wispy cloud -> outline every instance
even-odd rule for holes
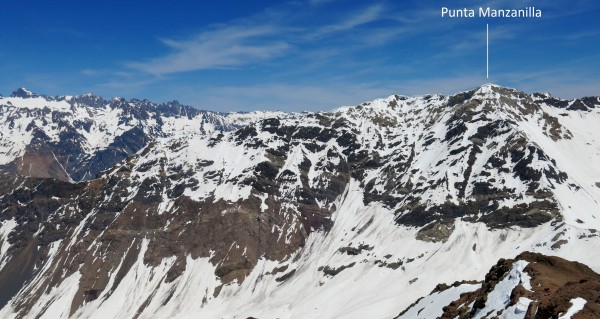
[[[344,17],[344,18],[337,22],[333,24],[326,25],[319,28],[311,35],[318,37],[329,35],[337,32],[350,30],[362,25],[375,21],[380,19],[382,14],[384,11],[384,6],[381,4],[377,4],[366,8],[357,12]]]
[[[106,71],[100,70],[99,69],[85,68],[80,71],[81,74],[90,77],[97,77],[101,76],[106,75]]]
[[[600,30],[585,30],[566,34],[556,35],[558,34],[553,34],[545,36],[539,36],[534,39],[539,42],[552,41],[564,41],[575,42],[586,39],[592,38],[596,38],[600,37]]]
[[[210,26],[199,32],[183,39],[163,38],[159,40],[169,51],[162,56],[124,63],[125,68],[158,77],[176,73],[214,69],[223,69],[236,68],[271,61],[276,58],[284,56],[301,60],[306,57],[319,56],[325,49],[330,57],[366,47],[380,45],[404,32],[405,28],[394,26],[368,31],[358,30],[361,26],[384,18],[385,6],[381,4],[374,4],[352,12],[340,13],[332,23],[307,27],[297,21],[298,14],[290,10],[271,10],[254,16],[224,24]],[[325,47],[317,44],[326,38],[335,38],[339,40],[334,46]],[[83,70],[86,75],[95,75],[94,70]]]
[[[600,55],[596,55],[578,60],[567,62],[557,65],[553,68],[544,68],[537,71],[509,71],[500,73],[495,76],[502,84],[514,86],[519,89],[531,92],[549,92],[555,96],[563,98],[576,98],[584,96],[596,96],[600,93],[597,88],[600,88],[600,77],[596,71],[592,68],[586,68],[586,65],[590,65],[594,61],[600,59]]]
[[[447,52],[453,55],[463,54],[463,53],[476,50],[480,48],[485,48],[486,40],[486,33],[485,26],[480,27],[482,28],[477,29],[455,30],[452,39],[440,39],[439,43],[445,46],[448,50]],[[504,25],[502,26],[496,26],[490,30],[489,34],[490,42],[492,46],[497,43],[515,38],[523,31],[523,27],[519,25]],[[437,56],[438,59],[441,56]]]
[[[160,87],[159,99],[177,99],[203,108],[227,110],[277,109],[279,105],[285,110],[325,110],[342,105],[351,105],[395,93],[409,95],[433,93],[449,94],[476,87],[488,81],[485,77],[485,23],[478,27],[461,20],[444,20],[439,17],[439,5],[430,6],[415,5],[409,10],[390,2],[375,2],[327,12],[312,12],[330,7],[327,2],[339,0],[307,0],[287,2],[252,16],[203,27],[199,32],[180,38],[159,38],[167,53],[122,63],[120,69],[106,72],[101,70],[87,69],[81,72],[89,77],[105,78],[106,82],[96,85],[101,90],[125,95],[138,94],[153,98],[146,93]],[[492,49],[507,49],[520,39],[535,40],[540,34],[529,32],[537,26],[523,23],[505,24],[497,23],[490,30],[490,45]],[[526,89],[545,86],[549,90],[559,87],[560,81],[542,81],[538,79],[553,76],[561,80],[561,73],[539,74],[532,71],[533,66],[527,65],[522,74],[500,74],[489,80]],[[202,75],[217,73],[199,72],[224,68],[233,75],[230,80],[219,75],[213,80]],[[596,37],[597,31],[572,35],[577,40]],[[497,6],[519,4],[519,0],[492,0]],[[502,62],[510,67],[510,60],[498,58],[491,71]],[[245,79],[236,79],[236,74],[242,74]]]
[[[291,45],[273,36],[282,31],[276,27],[264,25],[238,26],[218,26],[183,40],[169,39],[164,39],[160,41],[173,51],[162,57],[155,58],[140,62],[128,62],[126,67],[159,76],[174,73],[209,69],[234,67],[271,58],[283,54]]]

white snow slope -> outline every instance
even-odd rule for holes
[[[464,104],[448,107],[449,96],[406,97],[393,96],[352,108],[343,108],[324,114],[333,120],[345,120],[340,129],[355,134],[359,149],[377,153],[384,164],[365,169],[362,177],[352,176],[340,196],[330,201],[319,202],[317,206],[334,208],[331,230],[313,229],[303,246],[283,260],[260,258],[243,281],[226,283],[217,295],[213,293],[222,283],[215,273],[216,266],[209,257],[186,256],[185,271],[173,281],[166,282],[167,272],[176,261],[175,257],[165,257],[158,266],[150,266],[143,261],[151,239],[145,234],[133,266],[117,284],[117,269],[112,272],[106,289],[94,299],[69,313],[71,295],[78,290],[80,271],[69,274],[56,287],[49,289],[26,310],[16,308],[36,284],[36,276],[0,312],[2,318],[14,318],[18,310],[25,319],[41,315],[45,318],[290,318],[393,318],[419,298],[428,295],[437,284],[466,280],[480,280],[499,258],[512,258],[524,251],[533,251],[579,261],[600,272],[600,259],[592,252],[600,250],[600,204],[600,136],[597,130],[600,124],[600,107],[588,111],[560,109],[541,101],[534,111],[527,105],[543,96],[521,96],[519,92],[490,85],[478,88]],[[349,159],[339,139],[313,140],[320,148],[309,148],[306,141],[292,139],[286,159],[274,180],[279,186],[278,198],[258,192],[240,181],[253,177],[258,164],[271,158],[266,151],[289,143],[257,122],[248,126],[257,128],[257,135],[239,142],[233,131],[217,139],[218,131],[190,136],[184,133],[157,139],[153,147],[135,158],[135,167],[128,176],[133,181],[128,191],[132,199],[145,179],[192,168],[193,177],[201,182],[197,187],[186,187],[183,194],[195,201],[223,201],[235,203],[255,197],[261,199],[262,210],[268,209],[270,199],[288,203],[280,213],[285,214],[290,226],[285,229],[272,228],[285,242],[298,232],[300,214],[297,189],[310,185],[324,189],[331,183],[329,167]],[[532,227],[511,224],[500,227],[492,226],[483,212],[470,217],[452,217],[448,227],[453,230],[445,240],[416,239],[423,226],[403,221],[417,204],[432,210],[445,204],[465,205],[474,201],[477,183],[488,183],[496,189],[507,189],[510,195],[497,201],[498,208],[532,204],[542,192],[549,193],[561,216]],[[565,172],[565,179],[542,173],[534,192],[512,169],[518,164],[508,161],[500,167],[492,167],[488,160],[504,151],[513,141],[524,141],[525,157],[532,155],[528,166],[538,172]],[[425,310],[419,314],[405,314],[405,318],[433,318],[439,315],[439,305],[452,300],[462,292],[476,290],[478,285],[465,285],[419,300]],[[95,125],[117,130],[111,124],[119,111],[99,108],[96,114],[85,114],[76,106],[68,106],[72,113],[102,119]],[[301,118],[280,118],[282,123],[296,127],[332,127],[314,115]],[[448,132],[456,122],[457,109],[472,107],[472,121],[464,121],[464,132],[455,137],[447,137]],[[497,120],[503,123],[497,134],[481,141],[471,138],[483,124]],[[1,140],[4,162],[17,155],[29,137],[15,141]],[[514,266],[515,274],[498,286],[499,302],[526,273],[518,273],[525,265]],[[81,241],[87,235],[80,227],[66,239],[56,243],[49,256]],[[414,158],[406,172],[393,178],[397,185],[412,185],[410,198],[402,187],[389,188],[390,172],[398,169],[406,158]],[[111,137],[94,129],[88,132],[88,148],[93,149],[106,144]],[[162,205],[153,214],[177,214],[165,190]],[[5,233],[14,227],[11,221],[4,221],[0,233],[1,252],[6,253]],[[306,183],[299,177],[304,157],[311,161]],[[372,194],[399,199],[392,204],[365,198]],[[342,253],[340,247],[370,247],[355,254]],[[474,160],[468,155],[474,144],[481,149]],[[324,273],[324,267],[341,270],[335,276]],[[173,124],[173,131],[180,133],[187,124]],[[287,280],[275,281],[283,274],[294,270]],[[294,173],[292,178],[281,175],[285,168]],[[560,123],[560,128],[551,130],[553,118]],[[220,177],[207,178],[207,173],[217,171]],[[143,170],[145,163],[163,163]],[[274,269],[287,265],[287,271],[276,273]],[[495,309],[501,306],[490,303],[486,308]],[[106,174],[117,174],[119,166]],[[545,156],[535,152],[534,148],[543,150]],[[239,250],[244,250],[246,243],[239,243]],[[465,173],[468,177],[462,189]]]
[[[65,165],[70,157],[77,157],[80,162],[91,161],[95,155],[110,148],[119,137],[124,137],[127,132],[141,131],[137,135],[143,134],[149,138],[198,135],[237,128],[268,117],[289,116],[293,115],[279,112],[221,113],[197,110],[174,102],[156,104],[146,100],[126,100],[119,98],[108,100],[89,94],[78,96],[66,96],[52,97],[36,95],[24,89],[20,89],[22,94],[9,97],[0,97],[0,166],[8,164],[23,156],[28,146],[35,141],[41,141],[54,149],[56,159],[67,168],[67,173],[73,174],[78,168]],[[85,180],[95,178],[96,170],[82,176],[77,175],[73,180]],[[113,165],[123,158],[119,158],[115,162],[108,161]],[[65,147],[70,148],[69,153],[65,153]],[[146,145],[134,145],[140,148]]]

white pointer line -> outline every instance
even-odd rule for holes
[[[489,79],[489,24],[486,24],[486,79]]]

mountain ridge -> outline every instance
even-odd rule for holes
[[[420,300],[402,312],[397,318],[475,318],[493,315],[506,318],[549,318],[570,317],[576,314],[575,318],[597,318],[600,314],[599,292],[600,276],[585,265],[555,257],[546,256],[536,253],[524,252],[510,260],[500,259],[489,271],[482,282],[456,282],[451,285],[440,284],[428,296]],[[585,300],[579,296],[586,296]]]
[[[0,316],[27,317],[52,313],[85,318],[110,315],[121,317],[182,317],[199,314],[210,317],[393,317],[440,283],[481,279],[500,258],[511,258],[526,250],[582,261],[597,272],[600,266],[591,252],[599,246],[600,189],[594,184],[600,177],[598,167],[584,164],[600,158],[593,129],[600,120],[598,104],[582,101],[585,111],[573,100],[564,105],[550,99],[496,86],[488,86],[451,96],[404,97],[395,95],[351,108],[256,120],[236,130],[158,137],[134,155],[103,172],[94,180],[70,183],[50,178],[31,178],[4,171],[0,186],[1,238],[0,283],[15,288],[0,295]]]
[[[66,181],[91,179],[97,174],[138,151],[154,138],[171,134],[201,134],[214,130],[230,130],[240,127],[246,123],[268,116],[279,116],[280,112],[224,113],[197,110],[189,106],[181,105],[176,101],[158,104],[145,100],[132,99],[128,101],[121,99],[106,100],[94,95],[49,97],[32,93],[25,89],[20,89],[12,93],[11,98],[0,98],[0,135],[2,139],[0,155],[0,169],[16,172],[23,175],[58,178]]]

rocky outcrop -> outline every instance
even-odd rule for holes
[[[600,318],[600,276],[585,265],[557,257],[528,252],[524,252],[513,259],[508,260],[502,259],[490,270],[481,284],[481,288],[460,294],[460,297],[439,309],[442,314],[439,318],[461,318],[502,317],[510,316],[518,318],[558,318],[568,312],[576,304],[584,304],[581,309],[573,309],[571,315],[575,314],[572,318]],[[444,285],[437,288],[431,293],[439,295],[445,291],[457,289],[465,283],[456,283],[451,286]],[[411,308],[426,306],[417,302],[401,314],[398,318],[404,318],[408,314],[412,313]],[[523,269],[519,269],[519,263],[526,265]]]

